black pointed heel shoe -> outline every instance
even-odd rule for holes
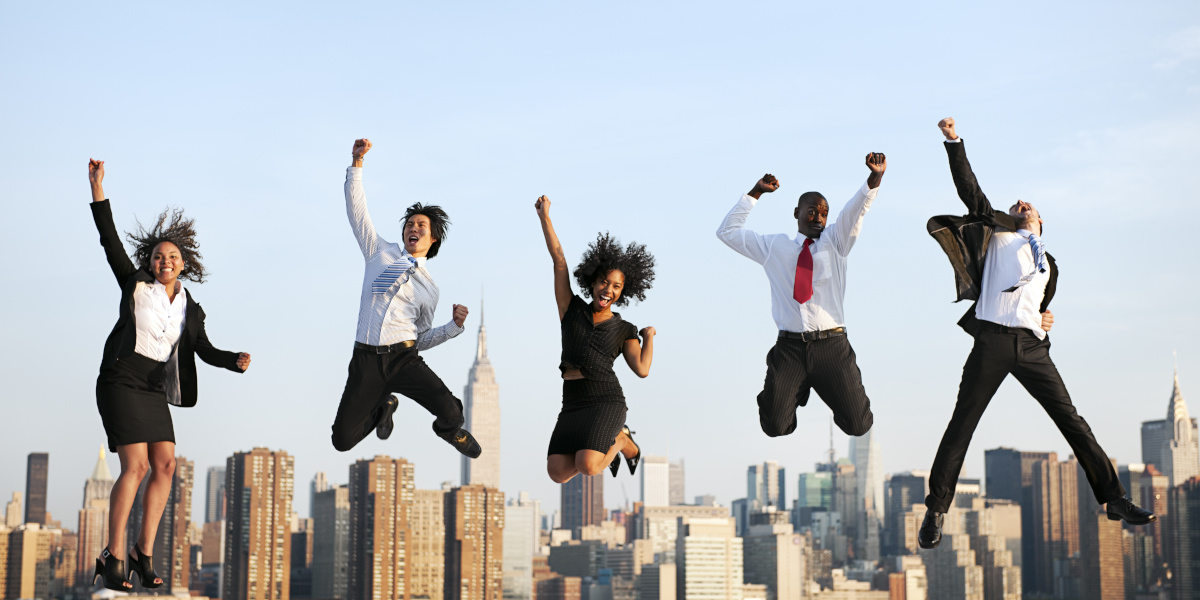
[[[129,559],[130,573],[137,573],[141,584],[145,588],[152,589],[160,587],[164,582],[156,573],[153,567],[152,560],[152,556],[145,555],[138,545],[135,544],[129,555]],[[136,551],[136,557],[133,555]]]
[[[633,433],[626,424],[621,431],[626,435],[629,440],[637,449],[636,455],[632,458],[625,458],[632,476],[635,473],[640,461],[642,455],[640,447],[633,439]]]
[[[96,567],[93,579],[93,585],[97,577],[102,578],[103,584],[106,589],[124,592],[132,591],[132,585],[125,576],[124,561],[115,559],[106,547],[96,561]]]
[[[609,469],[613,477],[617,477],[619,470],[621,458],[619,451],[611,463]]]

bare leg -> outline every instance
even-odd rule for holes
[[[160,520],[171,491],[175,466],[175,442],[164,442],[149,443],[149,459],[152,469],[143,500],[144,509],[141,531],[137,543],[142,552],[151,553]]]
[[[147,443],[136,443],[116,447],[121,465],[121,473],[114,484],[110,494],[108,548],[115,560],[125,560],[125,531],[128,519],[140,485],[149,470]]]
[[[565,483],[574,477],[579,472],[576,468],[575,463],[575,457],[567,454],[548,455],[547,462],[547,471],[551,479],[557,483]]]
[[[589,476],[593,476],[602,472],[609,467],[618,452],[622,452],[625,456],[636,455],[637,449],[622,431],[617,437],[614,443],[605,454],[592,450],[581,450],[575,453],[575,467],[579,472]]]

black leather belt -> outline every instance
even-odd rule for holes
[[[398,352],[416,346],[415,340],[409,340],[395,344],[386,346],[376,346],[355,342],[354,349],[361,350],[377,354],[386,354],[394,352]]]
[[[826,330],[801,332],[780,331],[777,339],[789,339],[807,342],[841,336],[845,336],[847,334],[845,326]]]
[[[991,321],[979,320],[978,323],[978,330],[987,331],[995,333],[1014,334],[1019,334],[1024,333],[1029,334],[1033,334],[1033,332],[1027,328],[1017,327],[1011,327],[1000,325]]]

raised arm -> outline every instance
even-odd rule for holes
[[[873,152],[867,155],[865,161],[870,173],[866,182],[846,204],[831,227],[822,235],[822,239],[828,239],[838,253],[844,256],[848,254],[859,236],[864,218],[876,196],[887,166],[886,157],[883,153]]]
[[[105,252],[107,261],[119,284],[124,284],[127,279],[135,273],[137,269],[125,252],[114,223],[111,211],[111,204],[105,199],[102,183],[105,174],[104,161],[89,159],[89,180],[91,188],[92,200],[90,206],[95,224],[100,235],[100,242]]]
[[[946,118],[939,121],[938,126],[946,138],[945,146],[948,156],[952,177],[960,199],[966,206],[970,214],[984,216],[991,216],[995,211],[979,186],[966,155],[964,145],[955,130],[955,122],[953,118]]]
[[[640,345],[636,339],[627,339],[624,344],[623,354],[630,369],[641,378],[648,377],[653,355],[653,341],[656,331],[654,327],[645,327],[639,333],[643,339]]]
[[[780,188],[780,182],[776,177],[768,173],[755,184],[751,191],[741,197],[722,222],[715,234],[720,240],[735,251],[761,264],[765,262],[769,254],[769,246],[764,236],[745,228],[745,223],[751,211],[763,194],[772,192]]]
[[[569,270],[564,253],[549,216],[550,200],[544,194],[535,201],[535,209],[538,215],[545,238],[546,243],[553,262],[555,295],[560,321],[562,320],[573,296],[569,281]]]
[[[352,151],[352,166],[348,168],[344,189],[347,213],[352,230],[359,244],[364,257],[368,259],[376,254],[383,242],[378,235],[374,227],[366,205],[365,193],[362,183],[362,170],[364,155],[373,147],[369,140],[364,138],[355,141]]]

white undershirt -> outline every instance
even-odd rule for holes
[[[136,334],[135,352],[159,362],[166,362],[171,356],[175,346],[182,333],[184,323],[186,306],[186,291],[176,282],[178,291],[173,301],[168,296],[166,288],[162,283],[155,281],[150,283],[138,282],[133,293]]]

